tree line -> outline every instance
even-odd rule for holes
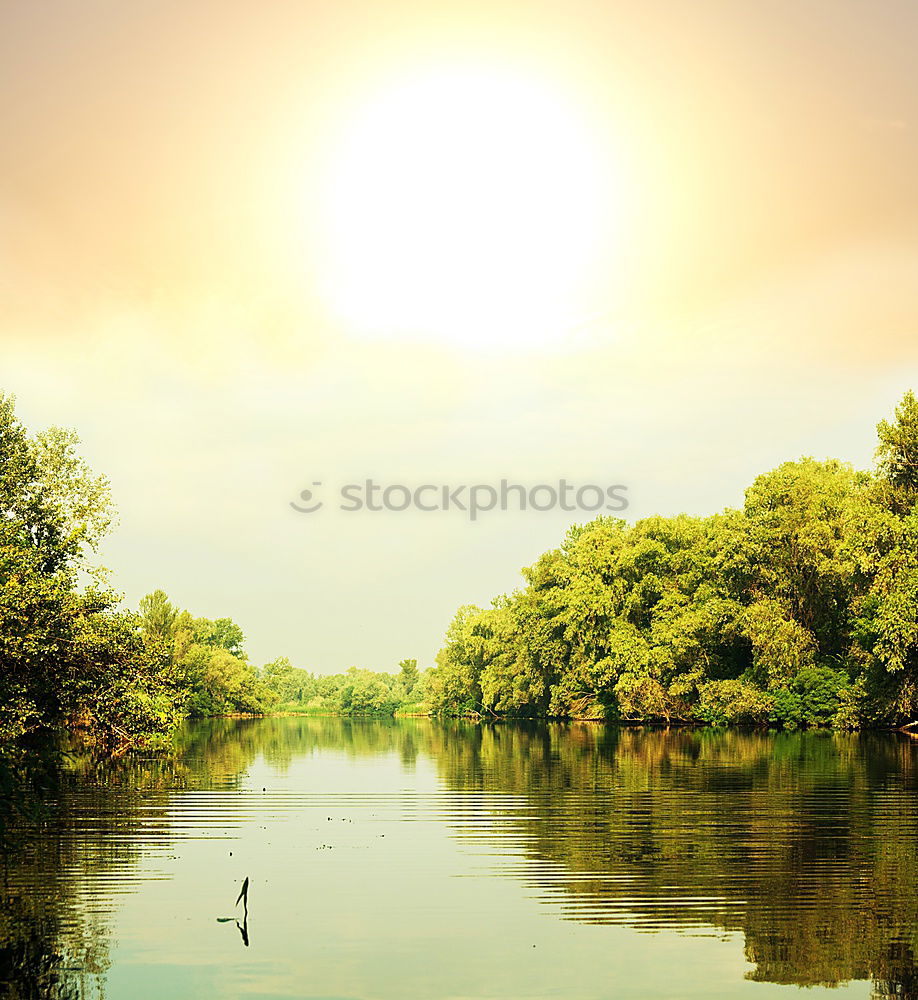
[[[420,672],[415,660],[403,660],[396,674],[357,669],[333,676],[314,675],[281,658],[258,669],[245,654],[243,630],[229,618],[202,619],[174,606],[160,589],[143,598],[138,612],[124,611],[96,560],[99,543],[114,522],[109,484],[82,461],[75,433],[55,428],[31,436],[15,416],[13,397],[0,397],[0,748],[26,748],[47,733],[76,728],[106,750],[167,742],[183,717],[278,711],[349,714],[424,713],[497,717],[544,717],[853,728],[911,723],[918,713],[918,404],[908,391],[890,421],[880,421],[876,468],[868,473],[834,460],[788,462],[754,480],[741,507],[706,517],[649,517],[632,524],[609,516],[571,527],[562,543],[524,571],[525,587],[493,600],[491,608],[464,607],[455,615],[434,669]]]
[[[842,728],[909,724],[918,716],[918,405],[909,391],[896,408],[894,420],[879,423],[875,470],[866,473],[839,461],[801,458],[759,476],[746,491],[744,506],[707,517],[649,517],[632,524],[608,516],[570,528],[560,547],[546,553],[524,572],[525,587],[494,600],[490,608],[464,606],[456,614],[428,682],[429,707],[440,714],[510,717],[600,718],[608,720],[836,726]]]
[[[293,667],[284,658],[259,669],[246,656],[242,629],[229,618],[207,619],[175,607],[161,589],[144,597],[137,612],[122,610],[104,569],[97,562],[99,544],[115,521],[108,480],[94,473],[79,455],[77,434],[56,427],[31,436],[16,416],[13,396],[0,394],[0,747],[0,786],[17,759],[34,758],[39,744],[47,735],[78,729],[88,742],[108,751],[169,744],[176,726],[184,717],[261,713],[278,708],[358,714],[388,714],[421,698],[416,661],[404,661],[395,675],[355,669],[332,677],[319,677]]]
[[[300,714],[383,715],[422,707],[423,683],[415,659],[401,660],[398,673],[386,673],[353,667],[340,674],[320,675],[293,666],[287,657],[280,657],[258,669],[247,659],[242,629],[229,618],[210,619],[193,617],[190,612],[177,609],[162,590],[156,590],[140,601],[139,628],[148,652],[161,664],[161,677],[171,690],[171,702],[184,718],[288,711]]]

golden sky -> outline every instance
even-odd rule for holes
[[[870,463],[874,424],[918,378],[918,94],[913,55],[918,9],[913,2],[501,2],[81,2],[0,5],[0,388],[18,394],[20,415],[33,426],[75,425],[95,466],[110,476],[123,521],[105,555],[130,603],[158,585],[198,613],[233,615],[248,632],[256,660],[283,654],[323,672],[356,663],[386,670],[405,655],[429,662],[455,606],[516,586],[518,568],[558,541],[575,514],[495,512],[475,523],[445,514],[295,514],[287,504],[315,480],[327,488],[372,476],[389,483],[591,480],[629,484],[630,516],[684,510],[699,514],[737,503],[754,474],[804,453]]]

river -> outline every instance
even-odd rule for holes
[[[3,862],[0,950],[0,997],[215,998],[225,997],[390,1000],[481,998],[763,998],[793,994],[905,998],[918,996],[918,742],[902,735],[630,729],[588,724],[507,724],[296,717],[198,722],[181,731],[174,757],[99,762],[75,753],[59,786]],[[247,877],[248,895],[234,905]]]

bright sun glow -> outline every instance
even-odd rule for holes
[[[622,190],[584,119],[562,93],[531,79],[479,66],[429,72],[380,91],[347,125],[332,161],[324,198],[324,287],[333,310],[353,331],[366,335],[427,337],[469,346],[520,346],[560,339],[590,311],[586,290],[598,267],[601,244],[615,220],[613,200]]]

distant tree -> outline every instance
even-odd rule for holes
[[[404,659],[399,662],[400,672],[399,677],[406,693],[407,694],[414,690],[419,678],[419,672],[416,659]]]
[[[305,670],[293,667],[288,658],[280,657],[262,667],[260,676],[267,687],[276,694],[280,701],[286,703],[296,702],[301,703],[306,702],[317,693],[317,683],[311,674]]]
[[[245,639],[241,628],[229,618],[225,617],[214,620],[203,618],[195,619],[193,625],[195,640],[204,644],[218,647],[226,650],[234,655],[244,657],[243,647]]]
[[[351,667],[345,675],[339,694],[340,709],[347,714],[356,715],[393,715],[400,701],[391,686],[393,677]]]
[[[178,616],[178,611],[171,603],[163,590],[158,589],[141,599],[139,607],[143,632],[152,638],[164,640],[171,640],[175,623]]]

